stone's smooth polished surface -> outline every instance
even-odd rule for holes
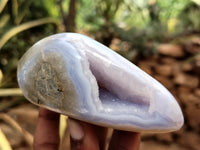
[[[99,43],[83,35],[75,33],[62,33],[50,36],[38,42],[29,49],[21,59],[18,66],[18,83],[23,92],[24,96],[30,101],[35,104],[80,120],[99,125],[111,127],[122,130],[142,132],[168,132],[178,130],[183,124],[183,116],[179,105],[169,91],[158,82],[133,64],[110,49]]]

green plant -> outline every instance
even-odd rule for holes
[[[1,83],[0,82],[0,87],[16,87],[16,69],[18,60],[29,46],[31,45],[41,38],[52,33],[55,33],[55,31],[50,24],[53,24],[54,28],[56,28],[60,25],[59,20],[49,16],[48,11],[43,7],[42,9],[42,3],[38,4],[38,1],[28,0],[0,0],[0,70],[2,73],[3,79]],[[37,32],[33,32],[35,27],[37,27]],[[34,14],[31,10],[37,11]]]
[[[0,13],[1,17],[0,18],[1,22],[0,27],[0,34],[3,34],[0,39],[0,49],[2,48],[7,41],[18,33],[31,28],[45,24],[52,23],[56,24],[59,22],[52,18],[44,18],[28,22],[24,23],[21,23],[23,19],[31,4],[32,0],[27,1],[25,0],[20,3],[16,0],[12,0],[10,5],[7,0],[2,0],[0,4]],[[11,7],[12,13],[9,13],[8,9]],[[5,10],[4,12],[2,11]],[[7,32],[4,32],[5,31]]]
[[[179,19],[180,21],[178,25],[177,24],[177,28],[181,28],[182,32],[184,29],[184,31],[189,32],[200,32],[200,18],[199,20],[200,14],[200,4],[193,2],[191,2],[187,5],[186,5],[179,15]]]

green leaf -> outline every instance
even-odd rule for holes
[[[2,28],[6,25],[10,18],[10,15],[8,14],[3,15],[0,19],[0,28]]]
[[[0,143],[0,150],[12,150],[12,149],[6,137],[0,128],[0,140],[1,138]]]
[[[0,88],[1,86],[1,82],[3,78],[3,74],[0,68]]]
[[[18,1],[16,0],[12,0],[12,13],[14,18],[16,19],[18,15]]]
[[[50,18],[42,18],[44,19],[40,19],[33,21],[28,22],[20,25],[11,29],[3,35],[1,39],[0,40],[0,51],[1,49],[8,40],[17,34],[25,30],[38,26],[45,24],[51,23],[58,24],[58,21],[54,19]]]
[[[2,12],[8,1],[9,0],[0,0],[0,14]]]
[[[24,1],[20,6],[19,4],[18,10],[18,14],[15,19],[15,23],[17,24],[21,24],[20,23],[26,14],[28,10],[29,12],[29,8],[32,2],[32,0],[28,0]]]
[[[0,89],[0,97],[13,96],[23,96],[21,89],[17,88],[10,88],[8,89]]]

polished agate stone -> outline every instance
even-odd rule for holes
[[[183,116],[180,108],[175,99],[166,88],[157,81],[130,62],[118,54],[107,47],[88,37],[77,33],[63,33],[50,36],[41,40],[32,46],[24,55],[19,62],[17,75],[19,85],[22,90],[25,97],[31,102],[37,105],[73,118],[94,124],[122,130],[142,132],[168,132],[178,130],[183,124]]]

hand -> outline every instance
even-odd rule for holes
[[[107,128],[98,126],[75,120],[70,118],[69,120],[68,118],[68,125],[70,134],[70,138],[71,150],[105,150],[106,142],[106,140]],[[44,108],[40,108],[39,112],[39,116],[37,125],[34,140],[34,150],[58,150],[59,144],[60,143],[59,138],[59,114],[45,109]],[[139,149],[140,139],[140,135],[139,133],[131,132],[124,131],[114,130],[109,146],[109,150],[137,150]]]

